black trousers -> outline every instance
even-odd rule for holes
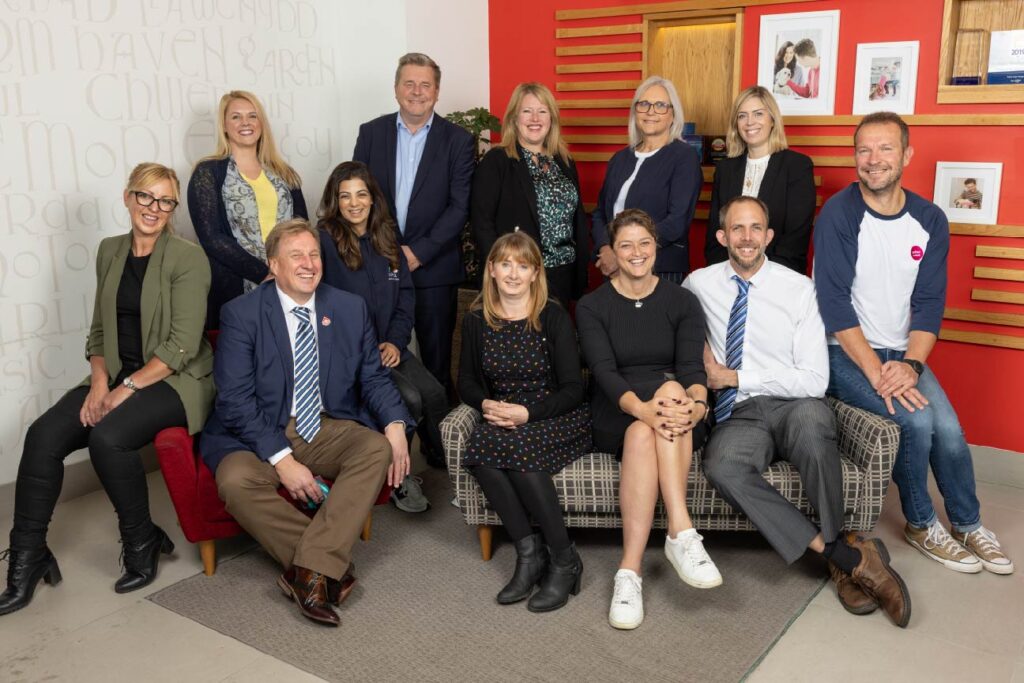
[[[458,288],[455,284],[430,287],[416,287],[415,330],[421,358],[423,364],[443,386],[448,394],[452,394],[453,383],[451,373],[451,348],[456,316]]]
[[[77,387],[71,390],[31,425],[27,431],[16,483],[14,522],[10,537],[11,547],[18,550],[32,550],[45,546],[47,530],[62,487],[65,458],[72,452],[87,447],[94,468],[118,515],[121,536],[125,539],[141,539],[152,531],[146,480],[138,449],[151,442],[157,433],[164,428],[187,425],[184,408],[176,392],[163,381],[137,391],[93,427],[83,426],[78,416],[88,393],[88,387]]]
[[[391,375],[410,414],[417,420],[417,432],[420,436],[421,442],[429,452],[430,457],[444,459],[444,454],[439,426],[449,410],[445,389],[416,356],[410,355],[398,365],[391,369]]]
[[[554,552],[568,548],[570,543],[561,508],[551,474],[543,471],[523,472],[500,469],[483,466],[474,466],[469,470],[477,480],[493,510],[498,514],[512,541],[519,541],[533,533],[531,517],[537,522],[546,543]]]

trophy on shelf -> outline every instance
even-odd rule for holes
[[[950,85],[980,85],[984,83],[984,79],[989,36],[988,31],[981,29],[963,29],[957,31],[953,66],[950,81]]]

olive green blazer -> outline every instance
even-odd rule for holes
[[[199,246],[165,232],[157,240],[143,280],[140,307],[144,358],[158,357],[174,371],[164,380],[179,396],[186,412],[189,433],[201,431],[211,409],[215,393],[212,374],[214,354],[204,334],[207,296],[212,281],[208,258]],[[104,239],[100,244],[97,257],[97,286],[93,317],[86,347],[86,357],[103,356],[109,376],[114,379],[121,370],[118,342],[116,302],[118,290],[131,245],[131,237],[130,233]],[[87,386],[91,383],[88,376],[82,384]]]

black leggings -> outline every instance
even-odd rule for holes
[[[186,426],[186,415],[178,394],[163,381],[140,390],[107,415],[94,427],[83,426],[78,416],[89,391],[88,387],[77,387],[71,390],[31,425],[27,431],[16,483],[14,523],[10,536],[11,548],[18,550],[33,550],[45,546],[48,526],[62,487],[65,458],[74,451],[88,447],[92,464],[118,515],[121,537],[128,540],[146,538],[152,531],[145,472],[137,449],[151,442],[157,433],[166,427]]]
[[[570,543],[551,474],[544,472],[520,472],[475,465],[470,470],[479,483],[492,508],[497,512],[513,541],[518,541],[532,534],[531,515],[538,523],[548,546],[554,551],[568,549]]]

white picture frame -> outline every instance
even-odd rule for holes
[[[765,15],[761,17],[759,41],[758,84],[772,91],[783,115],[833,115],[835,105],[836,73],[840,10]],[[814,49],[815,56],[795,54],[795,47],[805,40],[810,42]],[[782,81],[787,75],[784,70],[789,70],[788,79]],[[777,60],[783,64],[777,69]]]
[[[900,114],[914,114],[919,50],[919,41],[894,42],[858,44],[855,74],[852,113],[856,115],[882,111],[890,111]]]
[[[936,176],[933,200],[945,213],[950,222],[992,225],[998,224],[998,207],[1000,198],[1002,162],[955,162],[939,161],[936,165]]]

